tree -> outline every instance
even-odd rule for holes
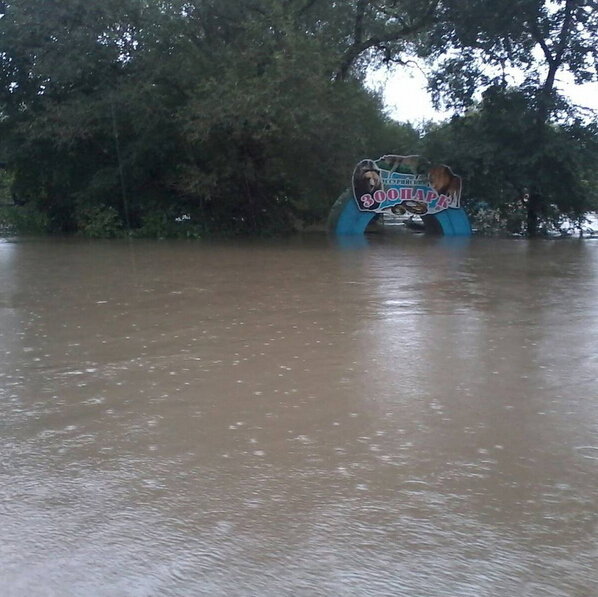
[[[118,221],[135,229],[155,230],[185,214],[199,229],[233,232],[254,232],[289,228],[297,217],[310,221],[323,215],[349,179],[354,162],[361,157],[385,152],[418,136],[408,127],[400,127],[385,116],[379,99],[362,87],[357,69],[335,78],[352,43],[353,2],[323,3],[306,0],[159,0],[16,0],[9,5],[0,27],[0,110],[7,116],[0,125],[10,142],[15,191],[50,216],[55,228],[63,230],[97,230],[94,221]]]
[[[437,64],[430,86],[437,104],[442,101],[458,110],[470,109],[476,102],[476,94],[485,89],[492,89],[495,101],[502,93],[503,102],[516,101],[515,119],[521,116],[521,107],[510,89],[509,78],[516,71],[524,76],[519,84],[520,98],[525,98],[526,109],[525,136],[521,145],[528,149],[531,162],[524,187],[528,189],[527,230],[531,236],[538,231],[539,220],[552,200],[546,189],[556,188],[564,173],[559,169],[554,169],[554,156],[559,153],[555,144],[554,130],[570,134],[572,139],[592,137],[592,129],[584,124],[583,114],[556,92],[557,73],[564,70],[572,73],[577,83],[598,80],[598,13],[595,0],[444,0],[442,7],[442,15],[426,44],[421,47],[423,55]],[[572,204],[581,205],[584,201],[571,195]],[[493,100],[489,99],[485,109],[490,109]],[[497,152],[506,150],[497,144]],[[558,130],[553,127],[557,124],[563,125]]]
[[[290,11],[288,2],[270,2],[268,11],[256,10],[253,4],[238,25],[233,43],[224,43],[216,72],[200,81],[181,119],[189,145],[193,150],[193,161],[186,166],[182,181],[185,191],[196,198],[202,210],[218,221],[230,217],[237,227],[252,229],[288,226],[294,216],[308,221],[325,217],[333,200],[347,184],[353,164],[363,156],[385,151],[391,137],[395,146],[418,137],[412,129],[395,125],[383,114],[381,102],[354,79],[332,81],[338,66],[339,49],[333,50],[331,37],[320,32],[314,24],[322,21],[312,2]],[[309,9],[313,11],[308,24],[305,20]]]
[[[432,23],[439,5],[439,0],[416,1],[410,0],[398,0],[382,2],[373,2],[366,0],[357,0],[352,11],[353,32],[342,53],[340,64],[336,75],[338,79],[345,80],[358,59],[365,55],[367,58],[364,64],[366,68],[381,61],[386,64],[394,62],[404,63],[404,56],[410,53],[418,35],[425,31]]]
[[[598,127],[577,122],[544,124],[542,147],[537,146],[537,126],[534,105],[525,91],[494,86],[488,89],[479,103],[464,116],[456,116],[447,123],[430,127],[423,139],[427,151],[440,161],[448,161],[455,170],[464,177],[465,207],[474,211],[481,201],[502,213],[504,222],[512,222],[514,231],[519,231],[520,225],[527,220],[531,192],[530,181],[536,181],[538,194],[543,200],[537,209],[538,225],[548,225],[564,215],[577,221],[588,211],[598,209],[598,174],[595,167],[598,160]]]

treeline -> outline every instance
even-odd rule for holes
[[[342,0],[332,3],[319,0],[14,0],[0,3],[0,160],[6,160],[5,190],[19,206],[4,217],[18,227],[116,237],[126,231],[153,236],[284,232],[325,218],[336,197],[346,187],[358,159],[392,153],[422,153],[449,164],[465,178],[465,199],[473,210],[486,205],[515,226],[516,213],[531,234],[548,219],[566,214],[576,218],[596,205],[597,132],[594,123],[559,97],[555,88],[556,74],[567,68],[581,81],[595,79],[596,11],[591,0],[544,2],[537,0]],[[429,84],[436,101],[454,109],[456,116],[448,122],[418,131],[387,116],[380,98],[363,86],[367,68],[399,67],[415,55],[437,67]],[[516,86],[508,76],[511,68],[524,75]],[[536,47],[544,53],[538,63]]]

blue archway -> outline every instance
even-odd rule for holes
[[[364,233],[368,225],[377,214],[373,212],[360,211],[352,191],[347,189],[337,200],[330,211],[328,222],[328,229],[332,232],[339,235],[356,235]],[[426,232],[440,234],[447,236],[472,236],[472,231],[469,219],[462,207],[457,208],[450,208],[433,215],[426,215],[422,217],[425,226]]]

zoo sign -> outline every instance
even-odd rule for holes
[[[358,163],[353,174],[353,184],[354,196],[360,211],[380,213],[389,210],[396,214],[433,215],[447,209],[460,207],[461,187],[461,178],[453,173],[449,167],[443,164],[432,165],[420,156],[385,155],[377,160],[365,159]]]

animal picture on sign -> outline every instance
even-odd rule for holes
[[[439,195],[443,194],[451,198],[450,206],[458,207],[460,203],[461,191],[461,178],[455,175],[449,167],[445,165],[432,166],[428,172],[429,182],[432,187]]]
[[[353,180],[353,184],[356,195],[372,194],[381,189],[382,187],[382,182],[380,170],[373,160],[362,160],[354,170]]]
[[[356,164],[353,175],[353,191],[359,210],[380,213],[390,209],[395,213],[408,212],[415,215],[435,214],[448,208],[459,208],[462,188],[461,178],[452,172],[449,166],[442,164],[432,164],[423,157],[415,155],[404,156],[387,154],[377,160],[365,159]]]

